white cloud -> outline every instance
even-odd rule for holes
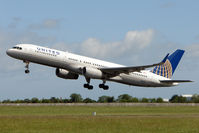
[[[21,18],[19,17],[15,17],[11,20],[13,21],[7,26],[12,29],[16,28],[19,23],[21,20]]]
[[[57,42],[59,43],[55,43],[52,47],[52,48],[64,51],[68,51],[69,50],[68,45],[67,43],[61,42]]]
[[[134,46],[140,49],[147,47],[151,42],[153,38],[154,32],[154,30],[150,29],[143,31],[131,31],[127,32],[127,33],[125,37],[124,43],[131,48],[133,46]]]
[[[177,5],[173,2],[168,2],[163,4],[159,7],[164,8],[170,8],[175,6]]]
[[[60,21],[61,20],[55,19],[47,19],[42,22],[37,24],[33,24],[29,25],[29,29],[34,30],[49,29],[54,29],[59,27]]]
[[[25,31],[18,35],[17,36],[18,38],[16,39],[20,42],[18,43],[27,43],[40,44],[45,45],[45,44],[49,45],[49,42],[54,42],[56,39],[56,37],[52,36],[42,36],[35,32],[27,31]],[[14,34],[15,36],[17,35],[16,34]]]
[[[43,23],[43,25],[47,28],[56,28],[58,26],[59,22],[59,20],[53,19],[47,19],[49,20],[45,20]]]
[[[187,47],[188,52],[191,57],[199,57],[199,43],[197,44],[193,44]]]
[[[117,56],[121,55],[125,53],[134,51],[141,50],[149,46],[153,39],[155,31],[151,29],[147,29],[149,30],[139,31],[131,31],[127,32],[124,38],[124,40],[116,42],[103,43],[95,38],[90,38],[85,41],[81,44],[81,52],[84,54],[91,56],[98,57],[113,56]]]
[[[90,38],[88,39],[81,44],[81,51],[83,54],[92,56],[97,57],[97,56],[104,57],[111,54],[114,55],[118,53],[119,51],[118,52],[114,51],[116,49],[121,45],[120,42],[104,43],[101,42],[95,38]],[[112,53],[109,52],[113,51],[112,52]]]

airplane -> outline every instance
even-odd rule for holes
[[[31,44],[19,44],[6,51],[7,55],[8,55],[16,59],[22,60],[25,64],[25,74],[29,73],[29,64],[30,62],[48,66],[56,68],[55,74],[56,72],[57,77],[65,79],[71,79],[75,80],[78,79],[79,75],[83,75],[85,78],[87,83],[84,84],[84,88],[91,90],[93,89],[93,86],[89,84],[91,79],[98,79],[103,81],[98,87],[108,91],[109,85],[105,85],[106,81],[116,82],[132,86],[151,87],[168,87],[175,86],[183,82],[193,82],[189,80],[172,80],[171,78],[175,71],[185,51],[178,49],[171,55],[167,54],[161,62],[150,65],[136,66],[131,66],[129,67],[109,62],[88,57],[75,54],[68,52],[61,51],[45,47],[35,45]],[[153,69],[149,70],[147,69],[153,67]]]

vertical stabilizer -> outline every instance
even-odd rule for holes
[[[177,50],[172,54],[169,56],[168,57],[163,65],[156,66],[152,71],[152,72],[156,74],[167,78],[171,78],[175,71],[185,51],[183,50],[177,49],[179,50]]]

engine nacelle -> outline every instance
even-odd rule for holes
[[[61,69],[57,68],[56,71],[57,78],[58,77],[66,79],[78,79],[79,75],[68,71],[64,69]]]
[[[95,68],[89,67],[83,67],[83,75],[90,78],[99,79],[103,78],[104,75],[103,75],[102,71],[99,70]]]

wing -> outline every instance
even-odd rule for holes
[[[160,62],[155,64],[149,65],[139,66],[125,67],[121,67],[107,68],[99,68],[102,72],[113,75],[119,75],[120,73],[124,73],[128,74],[128,73],[137,71],[138,72],[147,68],[148,68],[164,64],[166,60],[167,59],[169,54],[167,54],[164,59]]]

